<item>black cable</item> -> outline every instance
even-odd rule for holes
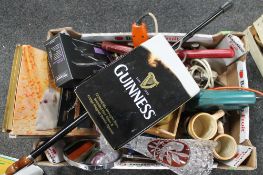
[[[147,16],[149,16],[149,13],[147,13],[143,15],[139,17],[140,18],[136,21],[136,25],[141,25],[142,24],[142,20]]]

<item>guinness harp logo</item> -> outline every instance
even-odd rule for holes
[[[149,72],[147,76],[140,85],[141,88],[146,89],[150,89],[157,86],[159,83],[156,79],[154,74],[151,72]]]

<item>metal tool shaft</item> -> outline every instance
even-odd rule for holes
[[[71,123],[63,128],[58,132],[54,135],[48,140],[45,142],[39,147],[30,153],[31,157],[35,159],[37,157],[41,154],[47,149],[59,140],[61,139],[75,128],[82,122],[88,118],[90,116],[86,113],[76,119]]]

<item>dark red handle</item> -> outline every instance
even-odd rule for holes
[[[187,58],[193,59],[198,58],[233,58],[235,54],[234,50],[232,49],[204,49],[202,50],[181,50],[177,51],[177,55],[182,59],[186,57]]]
[[[116,44],[111,42],[105,41],[103,43],[102,41],[101,47],[106,50],[109,51],[121,54],[125,54],[133,50],[133,48],[126,46],[118,44]]]

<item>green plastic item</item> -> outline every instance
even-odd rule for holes
[[[256,94],[253,92],[242,90],[201,90],[199,94],[192,99],[187,105],[187,109],[192,111],[193,110],[216,110],[220,109],[227,110],[239,110],[249,105],[254,104],[255,104],[256,100]]]

